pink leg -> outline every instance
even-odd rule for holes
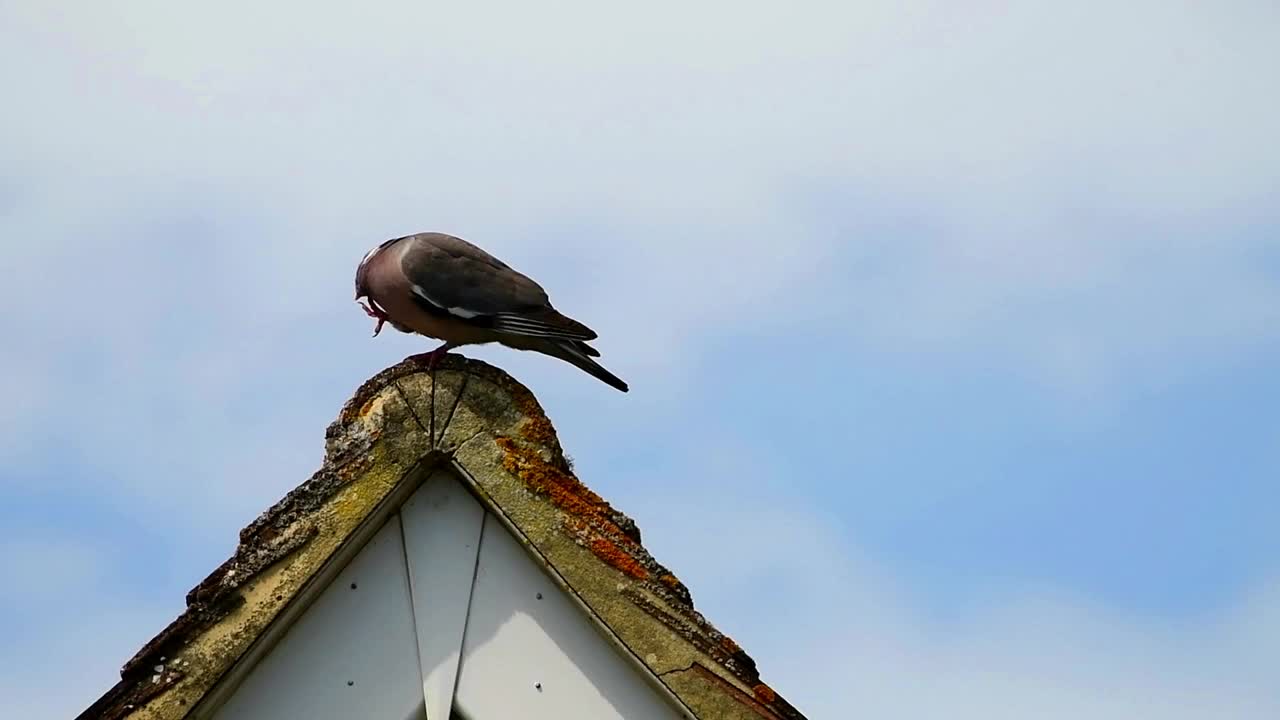
[[[367,315],[376,319],[377,321],[373,334],[374,338],[378,335],[387,319],[385,315],[377,310],[360,301],[360,305]]]
[[[451,343],[447,342],[429,352],[412,355],[409,359],[419,363],[425,362],[429,371],[434,369],[441,358],[448,353],[448,351],[454,347]]]

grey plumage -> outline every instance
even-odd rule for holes
[[[497,342],[512,348],[539,352],[568,362],[625,393],[629,386],[592,359],[600,354],[586,342],[598,338],[594,330],[554,309],[543,287],[473,244],[456,237],[440,233],[422,233],[385,241],[366,255],[356,272],[356,299],[368,298],[370,305],[365,311],[378,320],[375,336],[385,320],[402,332],[412,332],[443,340],[445,344],[430,354],[432,361],[450,348],[470,344]]]

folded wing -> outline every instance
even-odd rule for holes
[[[553,308],[545,291],[537,283],[475,246],[459,238],[439,233],[426,233],[406,238],[411,244],[401,258],[401,269],[410,281],[415,303],[432,314],[446,314],[452,318],[501,333],[531,337],[574,341],[575,346],[591,356],[596,352],[581,341],[594,340],[598,335],[585,325],[562,314]]]

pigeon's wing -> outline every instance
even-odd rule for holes
[[[508,334],[582,341],[597,338],[596,333],[584,325],[561,314],[552,307],[546,292],[535,282],[481,249],[459,238],[439,233],[425,233],[405,238],[410,244],[401,257],[401,269],[408,280],[416,303],[425,310]]]

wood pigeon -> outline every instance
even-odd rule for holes
[[[496,342],[515,349],[536,351],[569,362],[620,391],[628,392],[628,385],[592,359],[600,353],[586,343],[598,337],[593,330],[553,309],[546,292],[535,282],[464,239],[441,233],[421,233],[388,240],[369,251],[360,263],[355,276],[355,298],[370,316],[376,318],[374,337],[386,322],[401,332],[415,333],[445,341],[439,348],[415,357],[426,360],[431,368],[450,349],[465,345]]]

